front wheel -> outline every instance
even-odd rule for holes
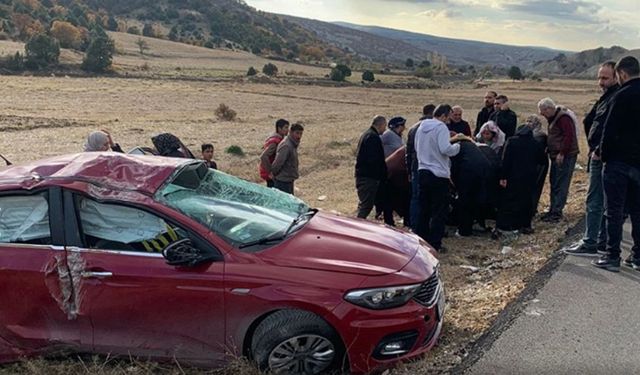
[[[329,372],[340,368],[344,358],[344,350],[337,334],[323,319],[312,313],[299,310],[281,310],[267,317],[257,328],[253,336],[251,348],[253,357],[261,369],[276,374],[317,374]]]

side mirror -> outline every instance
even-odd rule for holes
[[[183,238],[170,244],[163,249],[162,253],[168,264],[174,266],[178,266],[193,267],[203,263],[213,261],[216,257],[213,255],[209,255],[204,253],[200,250],[193,246],[191,240],[187,238]]]

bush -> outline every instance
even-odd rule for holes
[[[239,156],[243,157],[245,154],[241,147],[236,145],[231,145],[224,151],[228,154]]]
[[[350,77],[352,73],[351,69],[347,66],[343,64],[339,64],[334,68],[341,71],[344,77]]]
[[[508,74],[509,78],[510,78],[513,80],[520,80],[524,79],[524,76],[522,72],[519,67],[515,66],[513,66],[509,69]]]
[[[136,35],[140,35],[141,34],[139,28],[136,26],[132,26],[127,29],[127,33]]]
[[[332,69],[329,76],[332,81],[341,82],[345,80],[345,76],[342,70],[341,70],[336,67]]]
[[[268,76],[276,76],[278,72],[278,70],[277,66],[271,63],[266,63],[268,64],[265,64],[262,70],[262,72]]]
[[[221,103],[215,111],[214,113],[219,120],[228,121],[234,121],[236,118],[237,113],[224,103]]]
[[[146,23],[143,28],[142,33],[143,36],[150,37],[155,37],[156,35],[155,31],[153,27],[150,23]]]
[[[374,82],[375,80],[375,76],[373,72],[368,70],[365,70],[362,75],[362,79],[363,81]]]
[[[140,54],[143,55],[144,55],[145,51],[149,50],[150,48],[148,44],[144,39],[140,38],[139,37],[135,43],[138,46]]]
[[[58,64],[60,52],[60,47],[58,42],[56,39],[45,34],[37,34],[30,39],[25,46],[26,56],[26,66],[31,69],[39,69]]]
[[[23,55],[18,52],[16,52],[16,54],[12,56],[8,56],[5,60],[4,58],[2,62],[2,67],[6,68],[6,69],[18,72],[23,71],[24,71],[25,67],[25,63]]]
[[[247,72],[247,76],[253,76],[257,75],[258,72],[257,71],[254,67],[250,67]]]
[[[50,32],[51,36],[52,36],[58,40],[62,48],[71,48],[75,49],[79,48],[82,42],[82,36],[80,30],[68,22],[55,20],[53,23]]]
[[[415,65],[414,59],[408,58],[407,59],[405,62],[405,66],[410,69],[414,67]]]
[[[416,70],[414,74],[418,77],[423,78],[429,79],[433,78],[433,69],[432,71],[431,67],[421,67]]]
[[[103,72],[107,70],[111,67],[113,54],[115,50],[115,45],[113,40],[107,36],[101,35],[94,35],[91,40],[83,61],[81,68],[86,71],[95,72]]]

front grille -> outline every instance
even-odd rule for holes
[[[417,302],[428,307],[432,307],[436,301],[440,287],[440,283],[437,270],[425,282],[421,284],[420,288],[414,296],[413,299]]]

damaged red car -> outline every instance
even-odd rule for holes
[[[0,362],[65,353],[110,353],[214,368],[241,354],[251,358],[260,368],[276,373],[315,374],[337,369],[363,373],[424,353],[434,345],[442,328],[445,305],[443,286],[438,271],[438,262],[429,246],[415,236],[380,225],[319,212],[297,198],[207,168],[205,164],[195,160],[103,153],[84,153],[53,158],[0,170]]]

